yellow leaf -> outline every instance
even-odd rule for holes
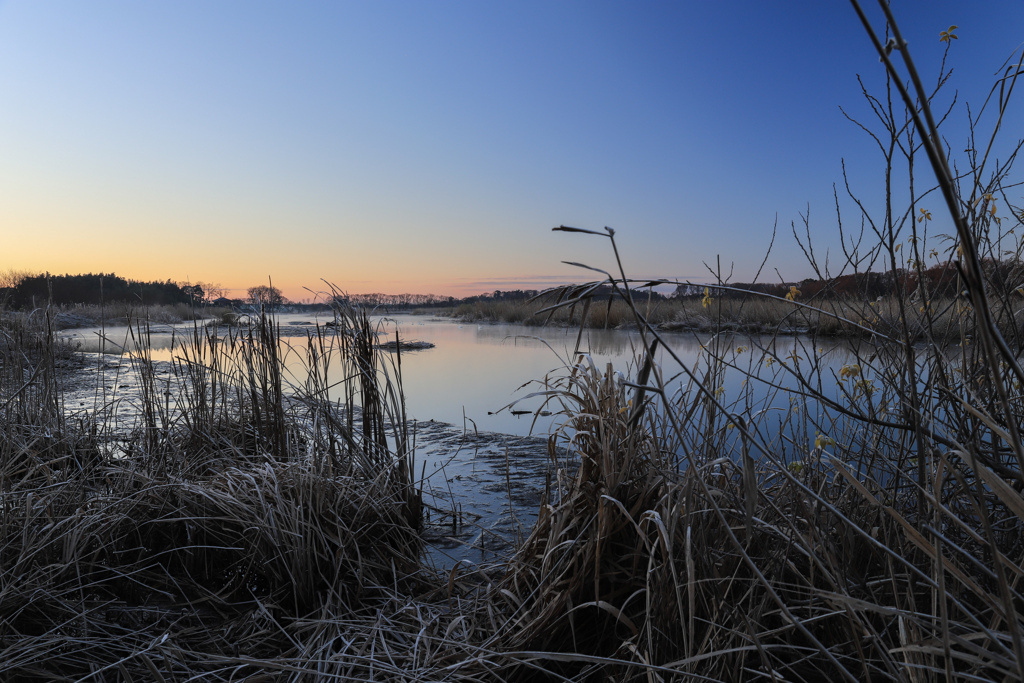
[[[713,297],[711,296],[709,288],[706,287],[704,290],[704,295],[702,299],[702,306],[707,309],[713,301]]]

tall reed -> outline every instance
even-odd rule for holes
[[[4,678],[163,680],[198,675],[227,679],[268,666],[294,650],[296,621],[328,613],[357,613],[420,581],[420,493],[414,485],[400,382],[387,355],[375,351],[373,326],[365,314],[346,307],[337,311],[338,327],[318,329],[308,340],[310,376],[325,376],[329,361],[343,366],[341,385],[301,386],[293,397],[284,392],[282,346],[272,319],[265,316],[221,338],[211,329],[194,326],[171,376],[164,379],[148,353],[146,321],[134,323],[133,367],[142,389],[139,425],[114,448],[95,439],[96,426],[68,423],[59,400],[62,384],[54,369],[59,361],[53,331],[40,325],[5,326],[2,393],[4,439],[0,475],[0,670]]]
[[[899,199],[890,183],[898,161],[913,171],[918,151],[927,153],[938,187],[922,193],[910,182],[907,210],[875,218],[858,202],[866,223],[875,227],[880,243],[871,249],[895,271],[901,249],[928,250],[920,197],[930,192],[944,195],[958,234],[952,237],[964,299],[946,303],[956,316],[937,313],[927,296],[897,295],[893,300],[852,302],[840,310],[790,297],[791,318],[812,315],[861,329],[851,360],[834,374],[819,352],[813,331],[780,354],[777,336],[737,344],[728,333],[714,336],[697,364],[683,363],[651,320],[622,268],[606,280],[556,292],[560,308],[588,309],[588,291],[611,286],[631,313],[647,350],[634,379],[581,359],[561,382],[540,392],[568,417],[561,442],[579,460],[576,472],[551,481],[537,525],[512,563],[498,594],[510,616],[499,635],[524,680],[540,662],[557,678],[635,680],[1019,680],[1024,678],[1024,600],[1019,589],[1024,561],[1024,450],[1019,431],[1023,418],[1020,328],[1011,319],[1017,304],[979,259],[1007,229],[1021,227],[1015,209],[1009,225],[996,223],[995,197],[1004,197],[1010,165],[972,156],[968,174],[950,174],[930,110],[934,94],[924,91],[886,3],[881,3],[893,40],[917,90],[907,93],[882,41],[876,43],[890,76],[890,98],[908,109],[879,111],[893,140],[886,157],[886,206]],[[1000,83],[998,125],[1022,65],[1019,61]],[[617,259],[615,232],[562,227],[557,229],[607,239]],[[738,396],[726,393],[725,375],[742,377]],[[960,327],[961,346],[944,346],[951,327]],[[714,311],[717,287],[710,287],[705,304]],[[847,266],[856,269],[865,256],[854,251]],[[665,364],[652,362],[661,347]],[[957,178],[976,183],[964,191]]]

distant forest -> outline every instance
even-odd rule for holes
[[[194,286],[182,286],[170,280],[163,282],[145,282],[129,280],[113,274],[91,274],[59,275],[43,274],[25,277],[12,286],[0,290],[0,301],[5,301],[11,308],[20,309],[44,306],[48,303],[57,305],[131,303],[140,305],[185,304],[201,300],[204,292]]]

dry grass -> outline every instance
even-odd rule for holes
[[[411,483],[412,455],[405,445],[404,416],[392,409],[400,400],[400,384],[389,379],[390,360],[374,354],[369,320],[349,311],[329,339],[322,330],[309,344],[312,362],[340,362],[350,367],[346,397],[359,396],[360,404],[333,405],[329,391],[310,391],[290,401],[282,389],[275,328],[267,319],[230,339],[228,350],[198,327],[189,353],[178,365],[179,402],[174,406],[162,396],[144,351],[145,325],[138,325],[137,372],[147,394],[138,426],[117,448],[99,438],[103,425],[69,423],[61,406],[53,328],[5,319],[0,399],[4,412],[0,484],[0,669],[5,678],[160,680],[202,674],[212,680],[242,676],[274,666],[287,673],[302,620],[325,614],[375,614],[376,605],[390,604],[395,590],[409,592],[420,584],[419,493]],[[329,343],[344,351],[330,355]]]
[[[650,405],[641,421],[633,422],[634,388],[617,375],[582,362],[553,395],[571,415],[565,443],[580,460],[575,476],[549,485],[548,500],[532,533],[511,564],[500,595],[512,617],[502,632],[507,647],[522,652],[558,649],[564,657],[546,659],[559,674],[575,680],[646,680],[651,677],[705,677],[709,680],[848,680],[1013,679],[1020,665],[1011,652],[1011,626],[997,615],[1020,608],[1015,590],[1007,604],[991,571],[977,559],[988,553],[1017,577],[1023,556],[1021,495],[1003,482],[997,490],[980,493],[971,467],[948,448],[927,460],[927,514],[919,517],[914,464],[898,455],[909,446],[900,429],[881,429],[869,439],[854,420],[831,432],[833,443],[814,445],[814,437],[788,450],[807,454],[798,461],[756,451],[757,435],[770,428],[781,446],[788,428],[767,419],[743,424],[751,439],[729,437],[733,414],[692,383],[670,401]],[[996,528],[988,539],[980,536],[976,514],[980,508]]]
[[[4,314],[10,321],[24,317],[41,317],[45,314],[50,316],[53,325],[58,329],[107,325],[113,326],[126,325],[131,321],[146,320],[155,324],[176,324],[206,317],[214,317],[225,312],[222,308],[210,308],[198,309],[188,304],[133,306],[118,303],[104,306],[88,304],[54,307],[26,312],[9,311]]]
[[[62,377],[75,356],[56,342],[52,312],[13,317],[0,309],[0,676],[10,680],[115,681],[238,680],[675,681],[975,681],[1024,679],[1024,476],[1022,343],[1015,300],[986,279],[977,257],[995,229],[987,212],[966,199],[954,205],[968,302],[891,301],[808,305],[776,300],[735,305],[713,297],[706,307],[669,311],[671,323],[706,315],[714,335],[697,363],[683,363],[661,337],[661,319],[634,294],[625,273],[593,285],[614,287],[620,296],[601,324],[636,326],[647,352],[630,378],[579,356],[561,377],[545,379],[538,390],[566,421],[551,439],[552,469],[537,523],[513,558],[493,567],[458,567],[442,575],[423,565],[419,532],[423,514],[401,388],[401,355],[380,354],[366,315],[340,308],[336,326],[315,330],[303,351],[310,376],[300,387],[287,386],[274,323],[265,317],[221,340],[196,325],[171,383],[161,383],[147,354],[147,326],[135,323],[135,371],[146,392],[135,431],[112,441],[101,411],[72,419],[62,405]],[[868,331],[851,343],[852,360],[833,373],[814,341],[836,327]],[[586,288],[561,291],[555,314],[579,323],[603,321]],[[737,347],[729,321],[770,327],[772,334]],[[780,355],[777,336],[806,328],[793,353]],[[933,160],[942,192],[958,192],[939,156]],[[1009,170],[1005,165],[975,177],[990,177],[995,197]],[[896,229],[879,232],[882,250],[896,255]],[[342,364],[344,383],[330,384],[328,365]],[[913,203],[905,227],[917,242]],[[921,140],[941,138],[922,123]]]
[[[646,302],[643,291],[635,295],[637,307],[648,324],[663,331],[721,332],[730,331],[751,334],[802,334],[822,337],[865,338],[878,334],[899,338],[905,320],[913,340],[958,343],[975,335],[975,328],[967,299],[931,299],[927,304],[912,296],[901,310],[899,297],[891,296],[878,299],[848,298],[819,300],[798,298],[795,302],[764,296],[715,296],[721,289],[711,284],[709,300],[689,298]],[[592,304],[583,316],[583,305],[552,308],[558,298],[555,291],[533,300],[507,301],[478,301],[451,309],[447,314],[468,322],[499,322],[530,325],[548,325],[613,329],[636,329],[637,323],[629,304],[620,298]],[[998,325],[1004,336],[1024,335],[1024,297],[991,297],[990,304],[997,313]]]
[[[338,338],[319,331],[306,347],[311,379],[293,401],[283,395],[271,324],[219,343],[199,327],[179,368],[181,414],[151,406],[129,444],[130,457],[113,457],[109,445],[62,421],[64,412],[44,409],[60,392],[45,325],[6,336],[10,358],[27,358],[28,389],[4,380],[5,429],[0,516],[2,668],[6,677],[63,680],[259,679],[310,680],[420,679],[503,680],[779,679],[911,680],[946,675],[958,680],[1011,678],[1017,672],[995,565],[1017,577],[1022,558],[1020,494],[989,468],[982,488],[965,452],[937,448],[927,459],[927,512],[921,517],[916,463],[906,424],[879,424],[881,402],[898,400],[898,385],[885,385],[886,360],[865,361],[878,388],[839,398],[849,414],[789,412],[782,421],[743,408],[757,393],[726,397],[714,391],[745,357],[760,366],[769,358],[714,343],[675,394],[663,393],[662,369],[652,365],[646,399],[620,373],[596,368],[585,358],[544,390],[568,420],[553,442],[570,460],[556,462],[537,524],[514,558],[503,566],[439,576],[420,564],[418,495],[409,478],[412,461],[401,456],[400,376],[374,354],[366,319],[355,319]],[[356,380],[328,411],[324,367],[332,346],[345,349]],[[974,416],[948,403],[941,434]],[[812,369],[780,359],[772,367],[811,379]],[[972,447],[976,459],[996,456],[983,433]],[[354,396],[380,399],[356,411]],[[138,373],[149,371],[141,345]],[[814,443],[818,429],[832,441]]]

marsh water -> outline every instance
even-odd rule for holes
[[[544,389],[543,381],[565,375],[574,355],[578,331],[507,324],[471,324],[435,317],[401,314],[378,319],[381,338],[428,342],[433,348],[401,352],[401,374],[408,415],[415,425],[417,472],[424,472],[424,489],[432,509],[432,551],[438,564],[449,567],[455,561],[485,561],[507,551],[519,533],[527,533],[535,517],[549,469],[548,435],[559,427],[558,404],[530,394]],[[663,334],[672,352],[691,367],[698,366],[702,349],[710,343],[726,344],[738,365],[773,373],[777,384],[791,387],[791,381],[765,353],[750,351],[766,343],[775,359],[807,357],[809,353],[823,359],[826,376],[851,359],[847,344],[816,342],[812,351],[800,337],[782,337],[769,342],[737,336],[726,339],[691,333]],[[126,328],[74,329],[62,334],[97,355],[104,391],[117,397],[123,420],[130,420],[132,391],[136,389],[131,356],[139,336]],[[619,330],[585,330],[579,339],[580,351],[588,354],[598,368],[612,367],[630,377],[643,348],[639,332]],[[278,315],[283,356],[292,381],[298,386],[305,380],[302,348],[307,334],[332,319],[304,314]],[[158,372],[170,377],[170,363],[180,352],[177,346],[193,326],[189,323],[176,326],[151,325],[146,336],[151,358],[163,367]],[[720,395],[729,396],[741,392],[742,373],[734,372],[721,379]],[[88,409],[96,390],[71,397],[69,408]],[[658,355],[668,375],[679,371],[662,350]]]

